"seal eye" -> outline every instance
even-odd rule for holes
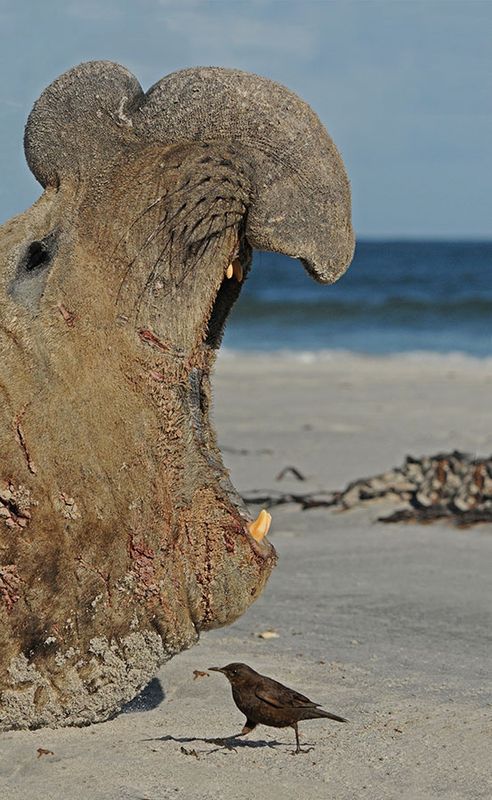
[[[47,264],[51,259],[51,254],[45,241],[33,241],[27,251],[25,258],[25,265],[24,265],[26,272],[31,272]]]

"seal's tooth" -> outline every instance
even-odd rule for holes
[[[228,266],[227,266],[225,274],[228,279],[230,279],[233,277],[234,271],[233,264],[231,263],[230,262]]]
[[[259,542],[267,535],[271,524],[271,514],[264,509],[260,511],[260,512],[256,520],[248,525],[248,530],[254,539]]]
[[[243,268],[239,257],[232,262],[233,272],[234,276],[239,283],[241,283],[243,279],[244,273]]]

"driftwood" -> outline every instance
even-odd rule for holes
[[[294,466],[287,466],[282,469],[280,473],[276,476],[276,480],[279,481],[283,480],[285,476],[289,475],[289,474],[297,480],[302,481],[306,480],[305,476]]]
[[[405,521],[426,523],[445,518],[462,527],[480,523],[492,522],[492,456],[485,458],[474,458],[470,455],[456,451],[419,458],[407,456],[402,466],[376,476],[356,480],[350,483],[343,490],[302,493],[289,493],[273,492],[269,494],[254,492],[244,497],[246,503],[260,503],[269,507],[292,503],[298,503],[303,510],[322,507],[332,507],[342,511],[377,501],[405,502],[405,506],[386,516],[379,517],[378,521],[389,523]]]

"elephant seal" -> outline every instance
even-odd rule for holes
[[[201,631],[233,622],[260,593],[277,557],[266,535],[270,517],[264,511],[255,523],[228,478],[209,418],[211,399],[209,377],[227,316],[250,267],[252,248],[278,251],[298,258],[317,281],[332,282],[346,270],[353,253],[349,183],[339,154],[314,112],[288,89],[258,76],[230,69],[198,68],[172,73],[144,93],[134,76],[118,64],[101,61],[81,64],[52,82],[33,107],[25,129],[25,153],[30,168],[45,191],[31,208],[0,227],[0,730],[90,723],[108,718],[147,683],[166,659],[195,643]]]

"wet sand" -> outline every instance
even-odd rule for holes
[[[0,741],[0,797],[35,800],[160,800],[166,798],[233,800],[303,798],[489,799],[492,786],[486,779],[492,741],[490,675],[492,529],[487,524],[463,531],[446,524],[386,526],[374,520],[388,507],[376,505],[340,514],[323,509],[303,512],[293,505],[274,509],[271,536],[280,561],[260,600],[232,627],[205,634],[198,646],[167,663],[145,692],[114,720],[88,728],[4,733]],[[492,363],[453,356],[370,359],[339,355],[330,358],[232,357],[224,354],[215,374],[215,420],[220,442],[235,485],[244,493],[257,489],[295,491],[341,488],[351,479],[378,473],[402,462],[406,454],[419,455],[457,449],[483,455],[492,453]],[[193,671],[239,659],[304,693],[351,721],[347,726],[320,719],[300,724],[302,743],[313,751],[293,757],[294,731],[259,727],[230,750],[200,740],[239,732],[244,719],[233,704],[225,677],[213,673],[194,679]],[[302,483],[291,477],[278,482],[275,475],[291,464],[307,477]],[[274,629],[276,638],[262,639],[257,634]],[[38,747],[54,752],[38,756]]]

